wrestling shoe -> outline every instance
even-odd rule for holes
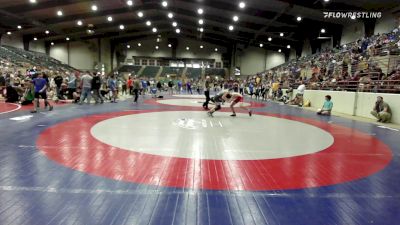
[[[252,115],[252,111],[250,109],[249,114],[250,118]]]
[[[213,113],[211,112],[207,112],[207,113],[209,117],[213,117]]]

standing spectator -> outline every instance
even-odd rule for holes
[[[61,94],[61,86],[63,82],[63,78],[59,73],[54,79],[54,81],[56,85],[56,92],[57,100],[63,100],[63,96]]]
[[[168,83],[168,90],[170,95],[173,95],[173,81],[170,79]]]
[[[134,81],[133,82],[133,86],[134,96],[135,94],[134,102],[137,103],[140,89],[140,83],[141,83],[139,79],[135,77]]]
[[[100,102],[100,103],[104,103],[104,101],[100,92],[100,90],[102,82],[100,77],[98,73],[93,73],[92,85],[91,85],[93,93],[93,96],[95,100],[96,104]]]
[[[331,97],[332,96],[329,95],[325,96],[325,101],[321,110],[320,108],[317,112],[318,115],[331,115],[331,111],[333,107],[333,103],[331,101]]]
[[[116,102],[118,90],[117,86],[117,82],[114,75],[111,75],[107,82],[108,84],[109,91],[110,91],[112,96],[111,97],[111,103],[118,103]]]
[[[44,99],[45,105],[45,110],[49,105],[49,111],[51,111],[53,110],[53,106],[48,102],[47,97],[46,91],[47,87],[47,83],[46,79],[42,78],[44,77],[44,73],[40,73],[39,75],[38,73],[38,77],[33,79],[32,82],[34,86],[34,90],[35,94],[34,93],[35,100],[34,109],[30,112],[32,113],[36,113],[38,108],[40,107],[39,99],[41,98]]]
[[[192,94],[193,94],[191,86],[191,82],[189,81],[186,82],[187,89],[187,93],[191,92],[189,93]]]
[[[133,95],[133,82],[131,76],[129,76],[127,81],[127,85],[126,83],[128,90],[129,88],[129,94],[132,95]]]
[[[81,91],[81,96],[79,104],[82,104],[87,98],[87,103],[90,104],[91,97],[91,93],[92,83],[93,77],[89,74],[91,73],[87,72],[81,77],[81,81],[80,85],[82,92]]]
[[[72,72],[73,73],[70,73],[68,80],[68,99],[73,99],[73,94],[76,90],[76,83],[77,83],[76,81],[77,77],[76,79],[76,74]]]
[[[377,100],[373,109],[373,111],[371,111],[371,114],[378,119],[378,123],[379,122],[385,123],[390,122],[391,116],[391,111],[390,107],[387,103],[383,101],[383,97],[379,96],[378,95]]]
[[[207,76],[205,81],[204,88],[204,92],[206,99],[206,100],[203,104],[203,108],[207,110],[208,110],[208,106],[210,99],[210,78],[211,77]]]

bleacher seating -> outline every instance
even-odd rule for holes
[[[225,70],[220,68],[206,68],[205,73],[208,76],[220,76],[224,77],[225,75]]]
[[[174,74],[178,76],[180,76],[182,72],[183,68],[175,67],[169,67],[165,66],[167,67],[163,67],[163,72],[162,70],[161,76],[163,77],[169,74]]]
[[[121,73],[125,72],[130,73],[138,74],[138,73],[140,70],[142,66],[126,65],[124,65],[118,69],[118,72]]]
[[[203,69],[199,68],[187,68],[186,76],[189,78],[196,79],[202,78],[201,77],[201,70]]]
[[[146,66],[141,75],[141,76],[146,77],[152,78],[156,77],[157,74],[160,68],[159,66]]]

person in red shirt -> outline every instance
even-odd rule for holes
[[[129,94],[132,95],[133,93],[133,82],[131,78],[131,77],[130,75],[127,81],[127,85],[126,83],[128,90],[129,88]]]

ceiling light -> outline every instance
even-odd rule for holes
[[[171,48],[173,46],[170,44],[168,44],[168,47]]]
[[[203,10],[202,8],[199,8],[197,11],[198,14],[201,15],[202,15],[204,11]]]
[[[243,8],[247,7],[246,6],[245,2],[240,2],[239,4],[239,8],[243,9]]]
[[[82,26],[83,24],[84,23],[80,20],[78,20],[77,23],[78,26]]]
[[[91,7],[92,11],[97,11],[98,9],[97,5],[92,5]]]
[[[160,42],[160,38],[157,38],[157,42]]]
[[[174,27],[178,26],[177,25],[177,22],[173,22],[172,25]]]
[[[17,26],[18,29],[22,29],[22,26],[20,25]]]
[[[199,31],[202,32],[204,31],[204,28],[199,28]]]
[[[189,50],[191,48],[187,47],[186,46],[186,50]]]
[[[302,19],[302,17],[298,16],[297,18],[297,22],[298,20],[300,22]]]
[[[289,45],[287,45],[287,48],[290,49],[292,47]]]
[[[133,5],[133,1],[132,0],[128,0],[127,3],[128,6],[132,6]]]
[[[268,37],[268,41],[272,41],[272,38],[270,37]]]
[[[35,41],[39,40],[35,37],[32,39]]]
[[[203,19],[199,19],[198,23],[201,25],[205,23],[204,22]]]
[[[283,37],[284,35],[284,33],[280,33],[280,36]]]
[[[47,30],[46,29],[45,34],[49,34],[50,32],[51,31]]]
[[[139,12],[137,13],[138,17],[142,18],[144,14],[142,13],[144,12]]]
[[[160,46],[155,46],[155,50],[156,48],[158,51],[159,47]]]
[[[139,48],[141,45],[141,43],[138,43]]]
[[[162,4],[163,7],[167,7],[168,6],[168,2],[167,1],[163,1]]]
[[[233,21],[237,22],[239,19],[239,17],[235,15],[234,17],[233,15]]]
[[[128,50],[130,48],[132,47],[129,45],[127,45]]]
[[[324,2],[329,2],[331,0],[324,0]]]
[[[205,47],[202,45],[199,47],[202,49]]]
[[[11,35],[13,33],[9,31],[8,30],[7,35]]]
[[[279,49],[278,52],[281,52],[281,49]]]
[[[119,24],[119,29],[122,30],[126,29],[125,28],[125,26],[121,24],[120,26]]]
[[[51,45],[54,46],[54,42],[51,42]]]
[[[155,33],[157,32],[157,28],[153,27],[155,28],[152,28],[152,32]]]
[[[173,18],[173,13],[169,12],[171,13],[168,13],[168,18]]]
[[[261,42],[259,46],[262,48],[263,46],[263,44]]]
[[[112,22],[113,21],[113,17],[112,16],[108,16],[107,19],[108,22]]]
[[[231,31],[233,31],[234,27],[231,25],[229,25],[228,29]]]
[[[219,51],[218,50],[218,48],[215,48],[215,52]]]
[[[176,33],[180,34],[179,33],[181,32],[179,28],[177,28],[176,31]]]
[[[60,10],[58,10],[57,13],[58,16],[63,16],[63,12]]]
[[[30,3],[36,3],[38,1],[34,0],[30,0]]]
[[[66,41],[69,41],[71,39],[68,37],[66,37]]]
[[[321,33],[325,33],[327,31],[325,29],[321,29]]]
[[[147,26],[151,26],[151,21],[147,21],[146,24]]]

